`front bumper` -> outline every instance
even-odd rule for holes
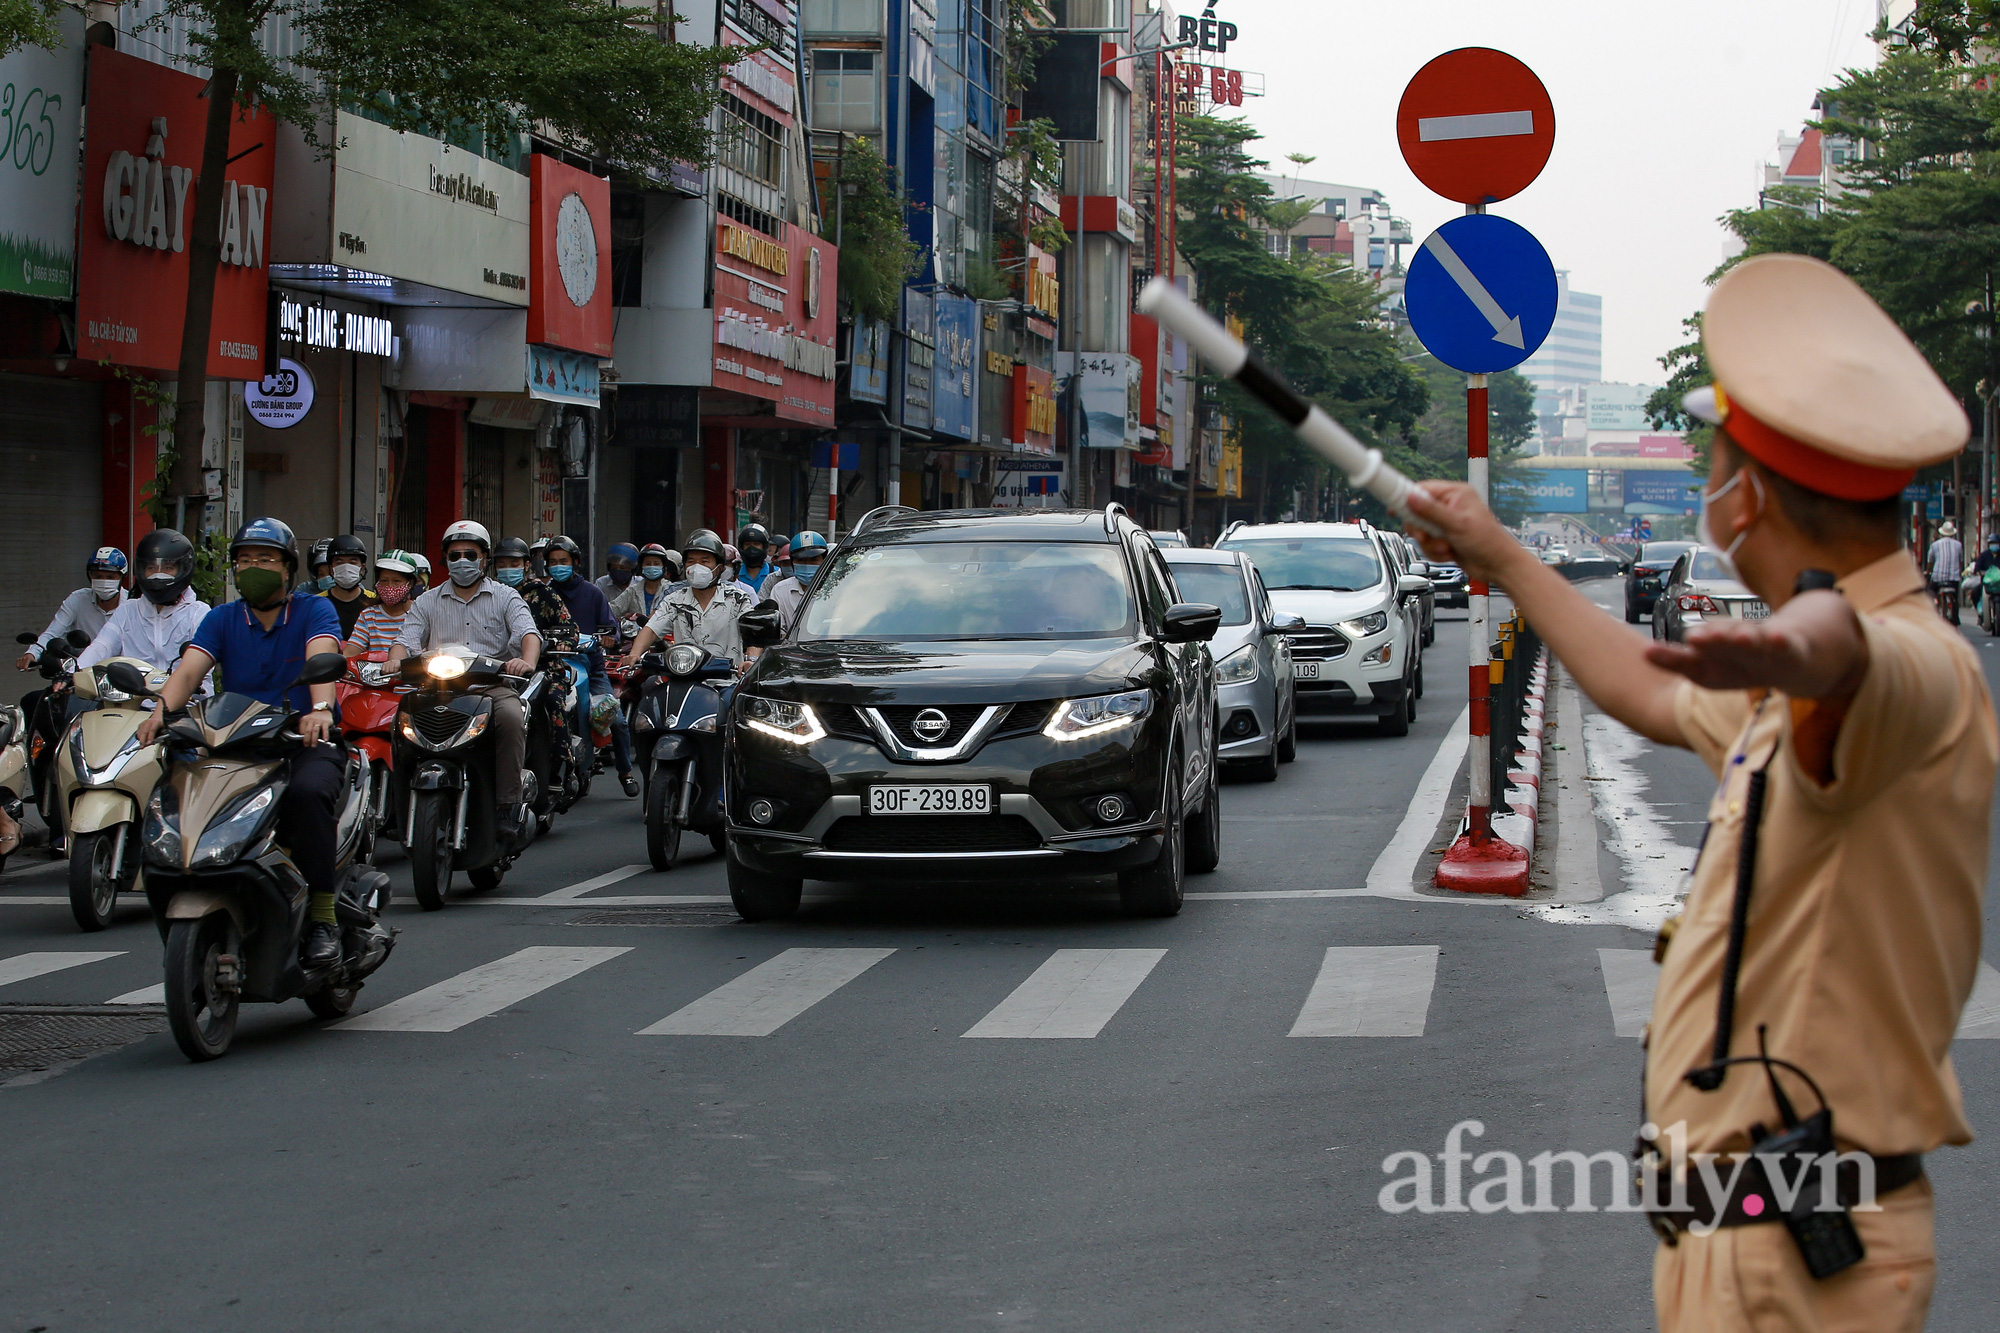
[[[1363,659],[1393,640],[1388,631],[1353,642],[1341,657],[1320,661],[1319,680],[1295,680],[1295,707],[1300,715],[1389,717],[1404,704],[1406,674],[1402,655],[1410,649],[1408,645],[1398,645],[1387,663],[1365,663]]]
[[[1221,729],[1217,756],[1223,761],[1260,758],[1270,753],[1275,745],[1278,728],[1278,696],[1275,683],[1262,674],[1256,679],[1217,687],[1217,696]]]

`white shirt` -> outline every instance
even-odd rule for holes
[[[765,596],[776,603],[779,609],[781,626],[788,632],[795,623],[806,596],[806,586],[795,576],[786,576],[767,586]]]
[[[1960,582],[1964,562],[1962,545],[1958,539],[1951,537],[1942,537],[1933,542],[1929,550],[1930,578],[1936,582]]]
[[[524,635],[540,635],[531,611],[517,591],[489,578],[474,586],[470,600],[460,597],[456,586],[448,582],[416,597],[402,620],[397,642],[409,655],[459,644],[477,653],[505,660],[518,654]]]
[[[88,648],[78,657],[78,667],[88,667],[120,655],[142,660],[155,669],[170,670],[178,663],[182,646],[191,640],[210,608],[189,588],[170,606],[160,607],[144,596],[130,597],[111,615]]]
[[[36,642],[34,649],[38,652],[73,629],[81,631],[94,639],[104,627],[111,613],[101,606],[88,586],[76,590],[66,597],[48,626]],[[127,592],[121,587],[116,595],[112,612],[127,601]]]
[[[676,644],[693,644],[738,664],[744,659],[745,652],[738,624],[740,617],[755,606],[755,598],[738,583],[720,585],[706,609],[700,606],[692,589],[682,586],[658,598],[646,626],[662,639],[669,639]]]

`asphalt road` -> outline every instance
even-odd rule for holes
[[[1635,1215],[1601,1212],[1384,1211],[1390,1154],[1439,1154],[1454,1123],[1483,1122],[1465,1150],[1625,1152],[1633,1139],[1638,1053],[1606,985],[1650,939],[1608,911],[1646,875],[1616,820],[1691,849],[1699,826],[1643,823],[1705,799],[1706,775],[1687,756],[1631,749],[1574,708],[1589,760],[1636,769],[1601,813],[1550,832],[1590,856],[1601,904],[1545,881],[1527,905],[1441,898],[1388,852],[1400,827],[1445,837],[1415,793],[1463,706],[1464,624],[1451,612],[1429,657],[1429,690],[1410,738],[1314,726],[1277,783],[1226,785],[1223,863],[1173,921],[1124,921],[1106,883],[991,889],[816,886],[796,921],[749,926],[727,911],[721,864],[699,839],[669,875],[638,868],[645,859],[637,806],[600,788],[489,895],[462,895],[435,915],[398,900],[400,943],[344,1027],[314,1021],[301,1004],[247,1007],[235,1051],[198,1068],[136,1015],[115,1050],[0,1085],[8,1189],[0,1216],[0,1329],[1029,1329],[1650,1329],[1650,1235]],[[159,938],[140,907],[98,936],[79,935],[61,904],[61,869],[25,852],[0,877],[0,1006],[100,1006],[158,983]],[[1944,1269],[1935,1328],[1975,1327],[1999,1288],[1981,1225],[2000,1175],[1984,1143],[1937,1160]],[[1977,1123],[2000,1094],[2000,1042],[1965,1041],[1959,1067]]]

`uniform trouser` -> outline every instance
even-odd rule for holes
[[[321,744],[301,750],[290,760],[290,780],[280,805],[276,837],[289,851],[313,893],[330,893],[336,890],[337,826],[340,790],[345,776],[345,751],[337,745]]]
[[[1653,1268],[1656,1311],[1660,1333],[1918,1333],[1923,1327],[1935,1280],[1932,1191],[1927,1177],[1879,1198],[1880,1211],[1851,1213],[1867,1255],[1860,1263],[1825,1280],[1810,1276],[1787,1229],[1778,1222],[1721,1228],[1708,1237],[1680,1236],[1678,1245],[1658,1247]]]
[[[503,808],[516,807],[523,798],[522,772],[525,762],[525,710],[517,692],[506,684],[480,687],[474,691],[492,701],[493,715],[495,767],[494,780],[496,801]]]

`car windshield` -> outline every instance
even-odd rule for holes
[[[1248,623],[1250,616],[1243,576],[1237,565],[1210,563],[1178,563],[1169,561],[1169,565],[1183,601],[1215,605],[1222,610],[1222,625],[1239,625]]]
[[[1108,544],[956,541],[883,545],[846,550],[834,558],[817,579],[796,633],[801,640],[851,639],[905,641],[1000,639],[1087,639],[1133,634],[1135,607],[1119,549]]]
[[[1689,578],[1694,581],[1717,581],[1734,582],[1735,576],[1729,567],[1714,553],[1704,550],[1696,553],[1692,558]]]
[[[1292,537],[1288,538],[1251,538],[1227,543],[1222,549],[1238,550],[1254,562],[1269,590],[1305,589],[1343,591],[1355,591],[1375,586],[1384,579],[1381,563],[1374,545],[1365,538]]]

